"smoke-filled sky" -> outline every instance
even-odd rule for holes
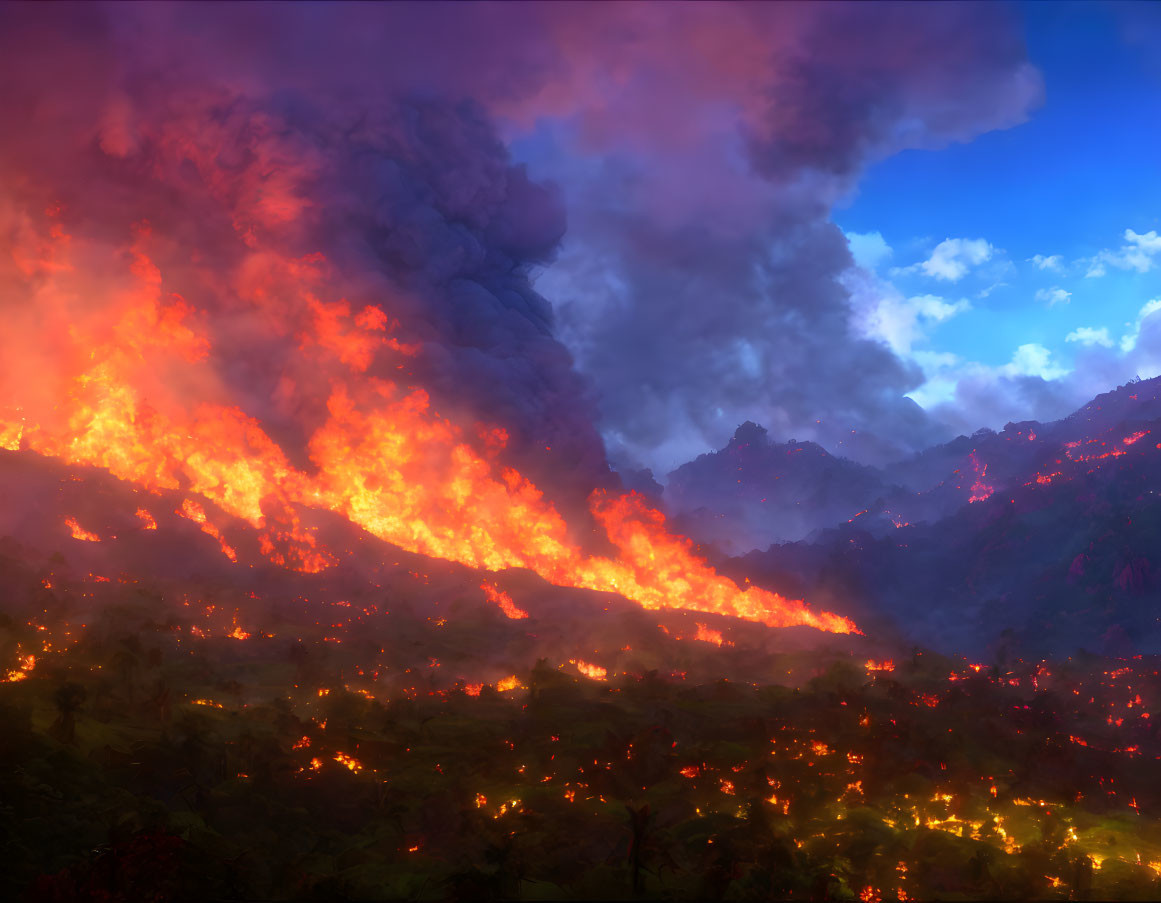
[[[652,467],[658,474],[725,442],[743,420],[761,422],[776,439],[811,439],[863,461],[880,462],[966,431],[1015,419],[1055,417],[1128,377],[1161,373],[1161,183],[1155,162],[1161,129],[1161,13],[1151,5],[629,3],[0,6],[4,227],[16,234],[21,206],[61,204],[73,230],[111,234],[143,220],[174,245],[194,244],[205,311],[221,341],[220,378],[251,413],[291,436],[312,415],[304,374],[294,404],[285,401],[284,342],[222,299],[246,296],[243,257],[257,243],[298,255],[325,254],[351,303],[376,303],[401,324],[401,339],[422,342],[414,373],[442,410],[505,425],[522,468],[532,474],[562,462],[602,479],[605,449],[614,467]],[[29,320],[11,297],[0,302],[16,323]],[[204,276],[216,254],[231,279]]]

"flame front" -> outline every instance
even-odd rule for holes
[[[153,492],[177,491],[185,498],[177,512],[215,538],[231,561],[238,556],[198,497],[259,531],[261,551],[274,563],[312,574],[336,563],[299,519],[306,508],[337,512],[372,534],[403,549],[490,570],[529,568],[555,584],[616,592],[652,610],[665,607],[720,613],[780,627],[800,624],[840,633],[857,630],[851,621],[755,587],[744,589],[714,571],[695,551],[691,541],[667,531],[664,517],[637,494],[592,493],[589,509],[617,552],[616,558],[587,556],[570,538],[565,520],[528,479],[497,460],[507,438],[503,430],[478,428],[479,447],[456,425],[432,410],[427,392],[377,376],[372,363],[392,359],[401,370],[416,349],[393,338],[388,317],[376,306],[356,310],[345,300],[326,301],[329,263],[318,254],[293,259],[264,250],[245,262],[239,284],[261,314],[277,299],[277,327],[297,341],[296,360],[287,369],[286,383],[304,382],[294,367],[325,388],[318,422],[305,443],[311,468],[296,466],[259,420],[241,410],[215,370],[212,331],[202,325],[207,316],[175,292],[149,254],[152,234],[140,223],[119,269],[103,259],[103,276],[90,272],[102,249],[69,237],[50,210],[39,233],[33,231],[11,251],[20,286],[45,319],[63,326],[52,342],[66,347],[53,358],[75,363],[73,372],[55,372],[39,397],[22,389],[29,381],[0,377],[0,434],[6,447],[28,449],[73,464],[93,465]],[[102,317],[78,315],[76,298],[101,297]]]

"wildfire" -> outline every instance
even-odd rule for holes
[[[13,249],[23,262],[15,286],[37,307],[68,317],[72,299],[84,297],[107,308],[101,322],[75,316],[62,342],[73,346],[62,358],[84,362],[73,372],[54,373],[52,402],[35,403],[24,379],[0,385],[0,426],[6,443],[76,464],[96,466],[152,492],[179,491],[185,496],[177,512],[217,540],[224,555],[236,562],[238,553],[223,537],[224,523],[196,498],[259,531],[262,552],[278,565],[313,573],[335,561],[299,523],[304,509],[329,510],[402,549],[490,570],[529,568],[555,584],[619,593],[648,609],[674,608],[736,616],[776,627],[802,625],[840,633],[857,631],[852,621],[756,587],[742,588],[710,567],[687,539],[668,532],[664,517],[637,494],[613,495],[597,489],[588,501],[591,513],[617,553],[611,558],[587,555],[571,538],[565,520],[530,481],[497,460],[508,436],[500,429],[463,430],[432,410],[428,394],[379,376],[371,366],[414,357],[417,348],[394,339],[387,315],[373,305],[356,309],[343,299],[327,301],[331,264],[319,254],[291,258],[272,248],[253,248],[253,234],[243,232],[252,255],[237,283],[236,298],[281,337],[297,342],[297,359],[289,363],[327,391],[305,445],[309,468],[296,466],[258,420],[234,405],[211,366],[215,350],[202,312],[186,301],[150,256],[155,242],[147,226],[137,226],[119,272],[97,278],[88,264],[93,244],[66,234],[54,211],[38,235],[30,227],[27,248]]]
[[[136,512],[136,516],[142,523],[143,529],[152,531],[157,530],[157,525],[156,521],[150,512],[143,508],[138,508]]]

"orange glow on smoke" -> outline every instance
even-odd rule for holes
[[[178,515],[197,524],[232,562],[239,556],[226,534],[247,526],[257,531],[261,553],[276,565],[314,574],[337,561],[299,520],[310,508],[337,513],[377,537],[406,550],[490,570],[528,568],[552,583],[618,593],[648,609],[673,608],[729,615],[777,627],[803,625],[839,633],[857,631],[852,621],[756,587],[742,588],[709,566],[690,540],[669,532],[664,517],[637,494],[592,493],[589,509],[616,551],[615,557],[588,556],[574,541],[562,516],[524,476],[496,460],[508,437],[501,429],[477,427],[468,434],[433,410],[426,392],[373,375],[371,364],[413,356],[417,349],[391,337],[389,317],[376,307],[355,308],[344,299],[326,301],[330,265],[320,254],[291,258],[271,249],[255,248],[238,276],[237,294],[266,325],[296,342],[296,367],[325,392],[306,446],[309,467],[294,465],[257,419],[241,411],[212,368],[213,348],[203,314],[182,298],[150,257],[151,231],[141,224],[118,264],[69,236],[52,215],[39,236],[30,227],[10,252],[17,264],[16,285],[47,320],[68,324],[54,340],[69,347],[53,359],[67,361],[36,391],[0,372],[0,439],[74,465],[93,465],[149,491],[182,493]],[[79,297],[100,299],[102,316],[82,315],[71,307]],[[512,618],[521,610],[488,595]]]

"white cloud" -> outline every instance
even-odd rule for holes
[[[857,265],[869,270],[875,270],[879,264],[892,255],[893,249],[888,245],[880,232],[873,231],[866,233],[846,232],[845,236],[848,241],[852,255]]]
[[[1039,343],[1029,343],[1019,346],[1016,350],[1010,363],[998,368],[1001,374],[1007,376],[1037,376],[1046,380],[1056,380],[1070,371],[1051,362],[1051,351]]]
[[[1131,229],[1126,229],[1125,238],[1134,245],[1149,255],[1153,255],[1161,253],[1161,237],[1156,230],[1152,230],[1148,233],[1140,234]]]
[[[1140,310],[1134,324],[1125,324],[1130,327],[1130,331],[1121,338],[1119,345],[1122,352],[1126,354],[1134,350],[1137,344],[1143,321],[1153,315],[1161,312],[1161,298],[1148,301]]]
[[[906,355],[911,354],[913,345],[925,341],[931,328],[971,309],[971,303],[966,298],[952,301],[930,294],[906,297],[892,284],[873,277],[856,283],[849,279],[847,283],[852,289],[857,324],[865,336],[883,341],[897,354]]]
[[[965,276],[970,268],[978,265],[990,259],[995,249],[990,243],[983,239],[957,239],[944,239],[936,246],[928,260],[922,262],[917,266],[928,276],[947,281],[957,281]]]
[[[1145,233],[1138,233],[1131,229],[1126,229],[1124,233],[1125,244],[1115,251],[1107,249],[1101,251],[1089,260],[1089,267],[1085,278],[1096,278],[1106,275],[1108,266],[1144,273],[1150,271],[1156,264],[1156,257],[1161,254],[1161,235],[1155,230]]]
[[[1047,302],[1051,306],[1058,304],[1065,304],[1069,302],[1071,297],[1071,293],[1059,287],[1054,287],[1050,289],[1040,289],[1035,294],[1036,300]]]
[[[1063,260],[1061,255],[1052,255],[1048,256],[1037,254],[1026,260],[1032,263],[1038,268],[1042,270],[1049,270],[1055,272],[1062,272],[1063,268]]]
[[[1076,342],[1087,347],[1095,345],[1111,348],[1114,344],[1106,327],[1095,328],[1091,327],[1079,327],[1068,334],[1065,339],[1066,342]]]
[[[890,281],[881,277],[865,266],[855,266],[845,272],[841,281],[850,292],[854,326],[862,335],[886,343],[897,355],[910,356],[914,345],[925,343],[932,328],[972,308],[971,302],[965,298],[951,301],[931,293],[907,297]]]
[[[917,351],[911,357],[924,371],[925,383],[906,395],[934,415],[958,429],[970,432],[985,425],[997,428],[1009,419],[1043,418],[1039,415],[1060,416],[1068,411],[1068,402],[1059,410],[1056,402],[1068,393],[1065,382],[1072,372],[1055,362],[1049,349],[1037,343],[1028,343],[1017,347],[1008,363],[994,366],[963,359],[950,353]]]

